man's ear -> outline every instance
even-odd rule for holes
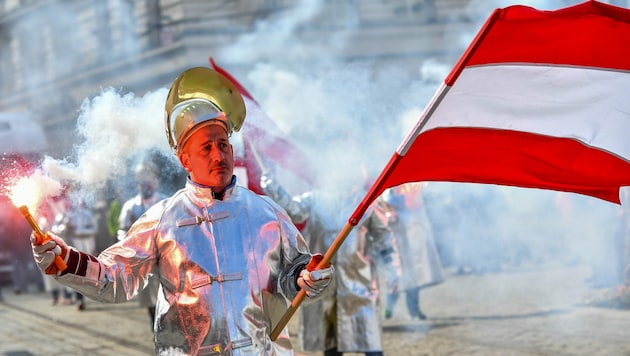
[[[178,157],[181,164],[186,171],[190,172],[189,165],[189,156],[183,151],[178,154]]]

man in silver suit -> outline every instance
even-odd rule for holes
[[[68,267],[61,271],[50,270],[57,280],[80,291],[85,295],[102,302],[127,302],[147,285],[148,277],[155,274],[160,281],[154,330],[156,355],[293,355],[287,327],[274,342],[269,335],[285,311],[287,304],[301,289],[305,290],[308,301],[323,295],[334,275],[333,266],[309,271],[306,267],[313,256],[303,238],[284,210],[270,199],[260,196],[237,184],[233,169],[234,163],[233,148],[229,140],[230,133],[239,130],[245,117],[244,102],[237,89],[228,79],[206,67],[195,67],[184,71],[172,84],[166,103],[166,129],[169,143],[183,167],[189,173],[185,187],[153,206],[133,224],[124,238],[95,257],[72,248],[49,232],[52,240],[41,245],[33,245],[34,258],[43,272],[54,263],[55,256],[62,256]]]

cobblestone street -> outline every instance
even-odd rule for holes
[[[427,321],[411,320],[405,315],[402,297],[392,319],[384,321],[384,352],[388,355],[630,355],[630,311],[626,310],[593,307],[584,304],[585,297],[593,292],[585,282],[591,274],[589,267],[538,266],[482,275],[448,275],[446,283],[422,291],[422,310],[430,317]],[[81,312],[74,306],[59,305],[51,306],[47,295],[43,293],[14,294],[6,287],[3,292],[4,300],[0,305],[0,355],[148,355],[153,353],[152,337],[145,309],[138,306],[136,302],[116,305],[102,304],[88,300],[86,310]],[[316,356],[322,353],[307,353],[297,350],[296,355]],[[289,325],[295,338],[296,317]]]

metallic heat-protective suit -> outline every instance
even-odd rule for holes
[[[329,350],[336,347],[339,352],[361,352],[382,350],[381,339],[382,333],[376,273],[370,259],[393,257],[391,233],[378,217],[368,210],[359,224],[348,236],[337,252],[333,260],[335,268],[335,285],[327,297],[300,308],[298,341],[301,349],[309,351]],[[345,224],[356,204],[361,196],[357,193],[345,198],[338,194],[327,191],[314,191],[291,197],[277,182],[271,174],[265,174],[261,179],[261,186],[264,192],[286,210],[296,224],[306,223],[302,232],[313,253],[325,253]],[[387,278],[397,278],[393,265]]]
[[[222,200],[214,199],[210,189],[188,180],[184,188],[149,209],[129,230],[127,237],[104,251],[96,258],[90,257],[83,271],[63,274],[56,278],[63,283],[98,301],[119,302],[130,300],[144,287],[150,274],[157,274],[161,284],[156,309],[155,338],[156,354],[233,355],[293,355],[287,329],[273,343],[269,337],[270,331],[286,310],[287,300],[293,299],[297,293],[296,275],[311,258],[307,245],[284,211],[274,202],[237,185],[235,176]],[[69,259],[86,257],[72,250]]]
[[[445,279],[443,267],[434,240],[431,224],[426,213],[420,183],[409,183],[386,190],[377,201],[377,206],[383,206],[379,203],[387,203],[388,207],[394,210],[397,220],[389,225],[394,235],[397,248],[399,252],[403,272],[399,281],[398,290],[402,291],[419,287],[424,288],[443,283]]]
[[[140,218],[148,209],[156,203],[166,198],[166,196],[160,193],[156,193],[147,199],[143,199],[142,194],[138,194],[125,202],[122,206],[119,220],[118,239],[121,240],[126,236],[128,231],[136,220]],[[138,293],[138,302],[141,307],[151,307],[156,305],[159,286],[159,281],[156,276],[152,276],[148,282],[148,286]]]

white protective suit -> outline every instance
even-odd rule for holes
[[[442,264],[435,245],[431,225],[426,213],[420,190],[420,185],[416,183],[409,183],[385,191],[383,195],[377,199],[375,206],[375,213],[383,219],[388,220],[388,224],[394,235],[394,239],[400,259],[401,266],[398,284],[396,290],[388,290],[386,302],[386,307],[390,312],[394,309],[399,293],[405,291],[406,295],[407,310],[413,318],[420,315],[420,289],[443,283],[445,279]]]

